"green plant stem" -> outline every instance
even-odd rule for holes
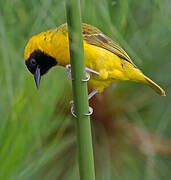
[[[91,130],[90,117],[85,115],[85,113],[88,113],[88,98],[87,83],[82,81],[82,80],[86,78],[85,75],[85,64],[84,60],[83,41],[81,25],[80,10],[80,4],[79,0],[66,0],[66,10],[68,27],[69,35],[70,57],[71,61],[72,82],[73,95],[74,103],[74,110],[77,117],[76,119],[77,125],[77,139],[78,143],[79,163],[80,179],[83,180],[95,180],[94,164],[93,153],[92,141]]]

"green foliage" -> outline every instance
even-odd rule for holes
[[[63,68],[56,67],[48,73],[48,75],[42,78],[40,89],[37,90],[32,76],[25,67],[23,55],[25,45],[31,35],[38,33],[66,22],[65,11],[63,1],[55,0],[41,1],[21,1],[17,0],[13,1],[8,0],[4,1],[0,0],[0,70],[1,74],[0,79],[0,101],[0,179],[9,180],[69,179],[78,179],[78,171],[75,146],[75,134],[69,129],[74,129],[72,124],[73,120],[66,109],[69,109],[69,102],[71,99],[68,92],[70,85],[69,81]],[[111,87],[108,90],[113,92],[110,102],[110,106],[118,110],[116,114],[122,122],[125,119],[136,124],[140,128],[160,135],[169,139],[171,136],[170,126],[171,128],[171,105],[170,101],[171,93],[171,78],[170,71],[171,63],[170,59],[171,35],[171,1],[167,0],[146,0],[142,1],[132,0],[81,0],[82,18],[84,22],[94,25],[101,29],[107,35],[118,42],[127,52],[144,73],[160,84],[166,91],[166,97],[160,97],[154,94],[152,90],[142,85],[128,82],[119,83],[115,89]],[[97,179],[101,180],[112,179],[136,179],[168,179],[171,175],[171,158],[168,156],[158,155],[154,153],[146,156],[139,153],[133,148],[126,147],[122,147],[122,163],[113,163],[107,144],[95,150],[95,155],[104,160],[101,164],[105,165],[101,171],[97,169]],[[99,138],[104,134],[100,131],[101,136]]]

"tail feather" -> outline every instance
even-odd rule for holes
[[[165,91],[158,85],[149,78],[148,77],[144,75],[145,81],[146,79],[146,84],[152,88],[155,92],[162,96],[166,96]]]

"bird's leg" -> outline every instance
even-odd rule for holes
[[[99,72],[98,72],[86,67],[85,69],[86,75],[86,79],[83,79],[82,82],[86,82],[89,81],[90,77],[90,73],[92,73],[98,75],[99,75]],[[71,78],[71,65],[69,64],[67,65],[66,66],[67,71],[67,75],[70,79],[74,80]],[[72,101],[74,100],[70,101],[71,107],[71,112],[74,117],[77,117],[74,112],[74,101]],[[88,96],[88,100],[92,98],[98,91],[96,90],[92,91]],[[89,107],[89,112],[84,114],[85,115],[91,115],[93,112],[93,108]]]
[[[71,108],[71,114],[75,117],[77,117],[75,113],[74,112],[74,104],[73,99],[71,102],[70,100]],[[93,90],[88,96],[88,100],[90,100],[94,95],[98,93],[98,91],[97,90]],[[93,111],[93,108],[89,106],[89,112],[84,114],[84,115],[88,116],[92,115]]]
[[[88,100],[90,100],[94,95],[98,93],[98,91],[97,90],[93,90],[88,96]]]
[[[81,81],[86,82],[90,79],[90,73],[92,73],[98,75],[99,75],[99,72],[98,72],[86,67],[85,69],[86,75],[86,79]]]
[[[86,79],[81,81],[86,82],[90,79],[90,74],[88,73],[92,73],[98,75],[99,75],[99,72],[98,72],[86,67],[85,69],[86,75]],[[73,80],[71,77],[71,64],[68,64],[65,66],[67,70],[67,74],[68,78]]]
[[[74,100],[70,101],[71,107],[71,113],[76,119],[77,117],[74,111],[74,101],[72,101]],[[93,113],[93,108],[91,107],[89,107],[89,112],[84,114],[84,115],[89,116]]]
[[[85,71],[89,73],[89,72],[94,74],[99,75],[99,72],[96,71],[92,69],[86,67],[85,70]]]
[[[90,100],[94,95],[98,93],[98,91],[97,90],[93,90],[88,96],[88,100]],[[89,113],[85,113],[84,115],[89,116],[93,114],[93,108],[89,106]]]

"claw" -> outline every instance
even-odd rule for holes
[[[73,99],[71,102],[70,100],[71,108],[71,114],[76,118],[77,118],[76,114],[74,112],[74,104]]]
[[[67,70],[67,75],[69,79],[73,80],[73,78],[71,76],[71,66],[72,65],[68,64],[65,66]]]
[[[89,113],[85,113],[84,115],[89,116],[93,114],[93,108],[89,106]]]
[[[83,79],[82,82],[86,82],[90,80],[90,75],[87,71],[86,73],[86,79]]]
[[[84,79],[81,81],[86,82],[90,80],[90,74],[88,73],[92,73],[98,75],[99,75],[99,72],[96,71],[92,69],[86,67],[85,69],[86,73],[86,79]],[[67,70],[67,75],[69,79],[73,80],[73,78],[71,78],[71,64],[68,64],[65,66]]]
[[[98,75],[99,75],[99,72],[98,72],[86,67],[85,69],[86,75],[86,79],[83,79],[82,82],[86,82],[90,80],[90,74],[88,73],[92,73]],[[70,79],[74,80],[71,78],[71,65],[69,64],[65,66],[67,70],[67,75]],[[77,117],[74,111],[74,101],[72,101],[74,100],[70,101],[71,107],[71,113],[76,119]],[[88,100],[92,98],[98,91],[96,90],[92,91],[88,96]],[[93,108],[91,107],[89,107],[89,112],[84,114],[84,115],[89,116],[93,114]]]
[[[77,117],[74,111],[74,104],[73,99],[71,102],[70,100],[71,108],[71,113],[76,119]],[[89,107],[89,112],[84,114],[84,115],[89,116],[93,114],[93,108],[91,107]]]

